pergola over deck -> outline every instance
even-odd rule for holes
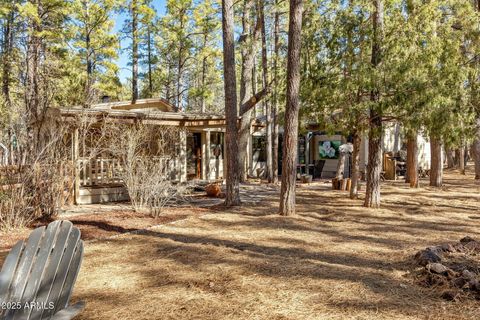
[[[73,108],[69,109],[60,109],[60,114],[64,121],[76,121],[81,117],[95,118],[99,121],[108,118],[110,122],[115,122],[127,124],[132,124],[140,121],[145,124],[159,125],[204,129],[213,128],[224,129],[226,124],[224,115],[214,114],[205,114],[183,113],[145,110],[128,110],[106,109],[94,109]]]

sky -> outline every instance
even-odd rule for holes
[[[122,83],[125,83],[127,79],[131,77],[131,68],[128,64],[128,53],[124,50],[119,51],[119,58],[117,61],[118,66],[120,67],[119,76]],[[113,18],[115,22],[115,26],[114,31],[117,32],[121,30],[123,26],[125,20],[128,14],[126,11],[122,13],[114,13]],[[166,0],[153,0],[152,4],[156,11],[158,16],[161,16],[165,14]],[[123,39],[121,42],[121,49],[124,49],[128,47],[130,40],[128,39]]]

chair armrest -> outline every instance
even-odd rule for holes
[[[81,301],[62,310],[61,310],[54,315],[51,319],[54,320],[70,320],[74,318],[76,316],[85,308],[85,302]]]

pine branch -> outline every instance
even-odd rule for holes
[[[271,91],[271,86],[272,82],[270,82],[267,86],[260,91],[256,93],[252,96],[244,103],[241,105],[240,110],[240,115],[244,114],[251,109],[258,103],[266,97]]]

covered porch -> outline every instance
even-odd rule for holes
[[[149,104],[147,108],[136,107],[123,103],[120,110],[113,104],[104,104],[88,109],[81,108],[59,109],[59,115],[64,123],[68,123],[71,128],[71,157],[74,170],[74,193],[73,197],[75,204],[84,204],[123,201],[128,200],[128,194],[123,185],[121,177],[122,165],[120,160],[101,153],[93,156],[86,151],[85,145],[89,144],[80,133],[81,123],[88,122],[92,128],[98,128],[105,120],[120,125],[133,125],[140,122],[147,125],[160,126],[169,126],[180,128],[175,146],[174,156],[159,160],[165,162],[164,166],[167,170],[168,177],[173,181],[183,183],[193,180],[206,182],[211,181],[221,181],[225,178],[226,168],[225,140],[224,135],[226,122],[224,115],[211,114],[177,113],[153,107]],[[253,121],[251,128],[251,135],[248,151],[248,173],[252,174],[254,165],[253,148],[253,135],[260,135],[263,127],[261,123]],[[87,139],[95,139],[94,133]]]

